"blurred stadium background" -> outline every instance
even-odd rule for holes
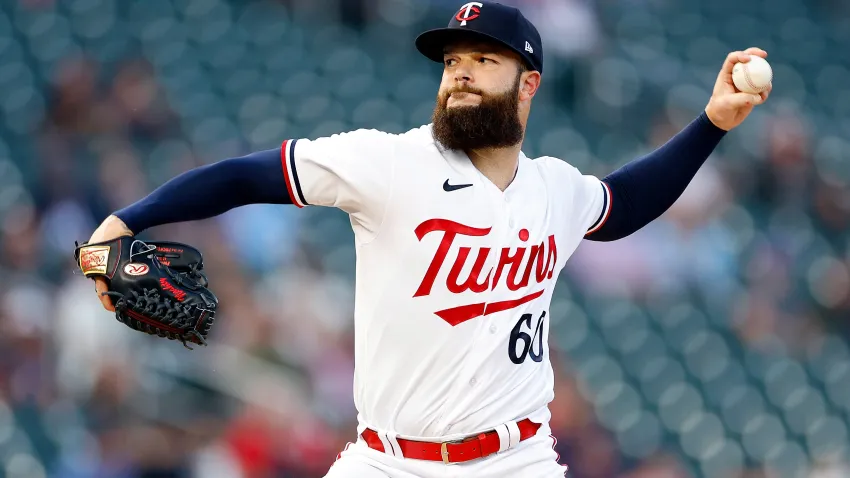
[[[84,240],[109,212],[129,204],[182,170],[277,145],[286,137],[315,137],[364,126],[398,133],[428,122],[441,68],[419,56],[411,42],[419,30],[445,24],[459,0],[0,0],[0,478],[321,477],[345,443],[355,438],[355,416],[351,399],[353,250],[346,216],[337,210],[253,205],[207,221],[162,227],[143,235],[198,244],[223,307],[210,347],[192,351],[130,332],[99,307],[91,283],[76,273],[71,258],[74,240]],[[526,154],[558,156],[599,177],[661,144],[701,111],[726,52],[755,45],[767,50],[777,78],[771,100],[728,137],[678,203],[658,221],[623,241],[608,244],[584,243],[568,264],[553,304],[553,358],[559,377],[552,426],[572,478],[847,478],[850,354],[846,343],[850,305],[850,16],[850,4],[837,0],[516,0],[544,35],[547,69],[543,90],[534,105]]]

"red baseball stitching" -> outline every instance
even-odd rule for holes
[[[767,87],[759,88],[755,86],[750,77],[749,71],[748,64],[742,63],[743,70],[744,68],[745,79],[748,85],[752,89],[756,92],[759,93],[765,90]],[[772,78],[772,73],[771,76]]]

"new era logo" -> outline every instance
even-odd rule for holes
[[[534,52],[533,48],[527,40],[525,43],[525,51],[526,51],[533,54]]]

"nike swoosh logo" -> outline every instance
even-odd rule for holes
[[[453,185],[449,184],[449,180],[448,179],[444,182],[443,186],[443,190],[447,192],[449,192],[465,188],[470,187],[473,185],[471,184],[463,184]]]

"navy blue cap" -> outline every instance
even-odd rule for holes
[[[542,40],[535,26],[516,8],[493,2],[483,2],[468,2],[461,6],[452,17],[447,27],[425,31],[416,38],[415,45],[422,54],[433,61],[442,63],[444,59],[444,49],[446,45],[459,39],[475,39],[495,41],[518,53],[525,61],[530,69],[543,73]]]

